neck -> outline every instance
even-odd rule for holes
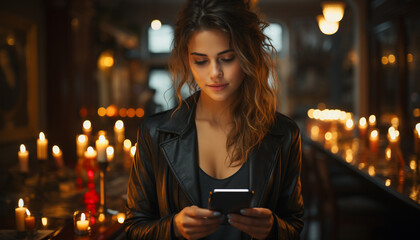
[[[232,123],[232,117],[231,102],[226,101],[222,102],[215,101],[210,98],[205,94],[201,93],[200,97],[197,104],[196,115],[196,120],[203,121],[207,121],[212,124],[222,126],[228,125],[228,124]]]

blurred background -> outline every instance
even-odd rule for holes
[[[420,214],[417,179],[419,153],[417,149],[418,131],[414,128],[420,121],[420,14],[420,2],[413,0],[341,0],[332,2],[319,0],[251,0],[271,25],[265,31],[278,51],[277,62],[280,89],[278,97],[278,110],[298,122],[304,139],[302,177],[306,211],[305,216],[306,225],[302,237],[306,239],[370,239],[419,235],[414,226]],[[52,145],[60,146],[65,166],[74,169],[78,164],[76,135],[87,132],[82,126],[87,119],[91,122],[90,131],[94,137],[102,129],[111,137],[117,120],[123,120],[126,138],[135,143],[139,124],[146,116],[175,106],[174,94],[167,68],[176,16],[186,0],[15,0],[0,2],[0,151],[1,191],[5,197],[14,191],[12,182],[19,165],[17,152],[23,143],[29,152],[29,168],[37,169],[37,140],[41,131],[48,139],[50,153]],[[346,148],[339,144],[336,152],[327,142],[327,132],[334,134],[334,119],[318,118],[312,113],[335,108],[349,114],[354,124],[351,140],[357,139],[361,150],[365,146],[375,153],[361,137],[359,119],[376,116],[375,128],[379,131],[379,155],[371,157],[361,167],[362,157],[355,157],[355,162],[348,161],[341,154]],[[369,173],[369,167],[377,159],[384,158],[387,145],[387,132],[394,118],[398,119],[399,155],[403,160],[402,168],[407,179],[403,189],[391,188],[385,184],[390,177],[379,178]],[[329,5],[341,19],[326,21],[323,12]],[[318,128],[321,140],[310,131],[315,124]],[[338,121],[338,133],[343,133],[343,129]],[[406,220],[401,223],[394,222],[396,218]],[[416,165],[410,167],[411,159]]]

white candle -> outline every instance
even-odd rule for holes
[[[89,222],[86,218],[84,213],[82,213],[81,216],[80,220],[77,220],[76,225],[77,225],[77,229],[80,231],[87,231],[89,226]]]
[[[58,168],[62,168],[64,165],[62,157],[62,151],[60,149],[57,145],[54,145],[52,149],[52,154],[56,162]]]
[[[115,137],[116,143],[122,143],[124,140],[125,136],[124,131],[125,131],[124,124],[122,120],[117,120],[119,121],[116,121],[114,128]]]
[[[89,146],[85,152],[84,155],[85,158],[90,159],[95,159],[97,156],[97,152],[92,148],[94,147]]]
[[[107,161],[112,161],[114,157],[114,148],[112,146],[108,146],[106,149],[107,159]]]
[[[105,162],[107,161],[106,150],[107,146],[108,148],[109,142],[105,137],[104,135],[100,135],[98,140],[96,142],[96,146],[97,156],[98,162]]]
[[[25,223],[24,219],[25,219],[26,208],[22,206],[24,205],[24,203],[22,198],[20,198],[18,202],[18,208],[15,208],[16,226],[17,231],[25,231]]]
[[[85,151],[86,151],[88,144],[88,140],[87,135],[83,134],[81,134],[76,137],[77,155],[79,157],[83,157]]]
[[[37,139],[37,158],[40,160],[46,160],[48,157],[48,153],[47,149],[48,145],[48,141],[45,137],[44,133],[42,132],[40,132],[39,137],[39,139]]]
[[[18,151],[18,156],[19,160],[20,170],[22,172],[28,172],[28,161],[29,153],[26,149],[25,145],[23,144],[21,144],[20,147],[20,151]]]

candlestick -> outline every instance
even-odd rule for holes
[[[109,141],[105,138],[104,134],[103,136],[102,134],[96,142],[96,144],[97,158],[98,162],[105,162],[107,161],[106,148],[108,147],[109,143]]]
[[[21,231],[19,232],[25,231],[25,223],[24,221],[26,210],[25,206],[24,208],[24,203],[22,198],[20,198],[18,202],[18,208],[15,208],[16,227],[17,231]]]
[[[64,165],[62,157],[62,151],[60,149],[57,145],[54,145],[52,149],[52,154],[56,162],[58,168],[62,168]]]
[[[35,229],[35,217],[33,216],[31,216],[30,212],[27,208],[26,210],[26,215],[27,215],[24,220],[25,222],[25,226],[27,230],[31,231]]]
[[[24,173],[28,172],[28,161],[29,153],[26,149],[25,145],[23,144],[21,144],[20,147],[20,151],[18,151],[18,157],[19,161],[20,171]]]
[[[42,132],[40,132],[39,137],[39,139],[37,139],[37,158],[40,160],[47,160],[48,156],[48,152],[47,149],[48,145],[48,141],[45,137],[44,133]]]
[[[370,150],[375,154],[379,153],[378,152],[378,148],[379,134],[377,130],[373,130],[370,135],[369,138],[369,142]]]
[[[83,134],[79,134],[81,135],[77,135],[76,140],[77,152],[77,156],[79,157],[83,157],[88,145],[88,140],[87,135]]]

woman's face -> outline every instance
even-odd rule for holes
[[[231,48],[228,34],[218,30],[202,30],[193,34],[189,42],[188,47],[189,65],[195,81],[201,90],[201,96],[219,102],[231,102],[236,96],[239,88],[243,81],[245,75],[240,66],[239,60],[232,48]]]

